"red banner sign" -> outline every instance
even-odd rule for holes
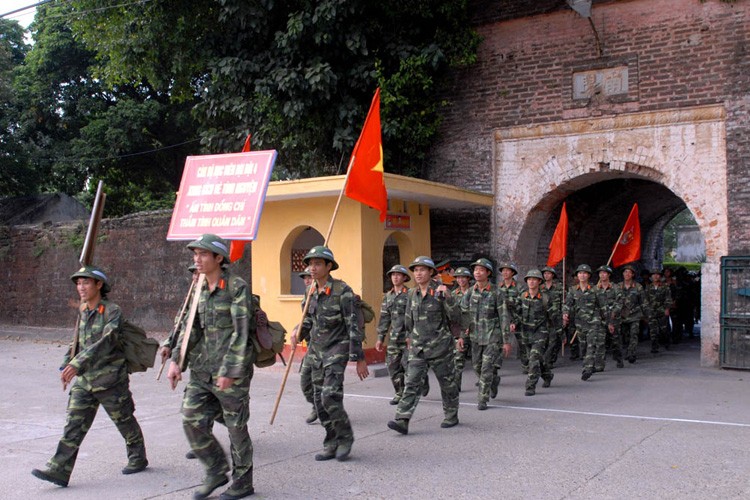
[[[268,185],[277,154],[275,150],[231,154],[192,156],[187,158],[167,237],[168,240],[192,240],[205,233],[212,233],[227,239],[236,240],[254,240],[256,236],[260,217]]]
[[[396,229],[409,230],[411,229],[410,222],[410,215],[399,215],[387,214],[385,224],[386,229]]]

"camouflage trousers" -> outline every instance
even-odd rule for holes
[[[226,474],[230,469],[225,453],[212,431],[216,416],[221,414],[228,431],[230,442],[230,453],[232,460],[232,478],[239,481],[247,473],[252,474],[253,458],[253,448],[247,425],[249,417],[249,390],[252,373],[252,365],[249,375],[237,380],[226,390],[220,390],[215,384],[215,380],[210,373],[191,371],[190,378],[185,390],[182,406],[183,428],[191,448],[204,467],[208,476],[217,476]]]
[[[472,344],[469,338],[465,336],[463,344],[465,348],[460,352],[456,346],[454,353],[454,359],[456,374],[456,384],[460,392],[461,391],[462,377],[464,369],[467,356],[468,353],[471,352]]]
[[[545,360],[545,355],[548,345],[548,339],[541,339],[536,341],[525,343],[525,347],[529,355],[528,375],[526,383],[526,389],[534,389],[540,377],[544,380],[552,380],[553,376],[552,371],[552,367]]]
[[[325,366],[322,361],[316,361],[312,363],[312,380],[314,392],[314,404],[318,417],[326,432],[323,445],[325,450],[334,450],[339,446],[353,443],[354,439],[353,432],[350,421],[343,404],[343,386],[345,369],[349,360],[343,357]]]
[[[667,317],[662,315],[657,317],[650,317],[648,322],[650,339],[651,339],[651,348],[652,352],[658,351],[659,344],[661,343],[668,347],[670,343],[670,336],[668,328],[668,322]]]
[[[600,371],[604,369],[605,365],[605,348],[606,336],[604,327],[599,326],[586,330],[578,330],[578,334],[581,344],[581,349],[586,351],[583,364],[584,371],[592,372],[595,370]]]
[[[406,343],[398,343],[389,341],[386,351],[386,361],[388,373],[396,395],[400,397],[404,389],[406,358]]]
[[[423,383],[428,373],[428,369],[432,369],[440,385],[443,409],[446,420],[456,421],[459,402],[459,393],[455,378],[455,369],[454,352],[450,351],[439,357],[426,359],[422,350],[417,353],[410,353],[407,367],[404,392],[396,410],[396,419],[404,419],[409,420],[412,416],[420,399]]]
[[[562,341],[563,331],[561,327],[554,330],[550,333],[546,349],[544,355],[544,363],[552,368],[557,361],[562,345]]]
[[[521,334],[519,332],[515,332],[515,337],[517,342],[518,348],[518,359],[520,359],[523,371],[528,371],[529,355],[526,344],[523,342]]]
[[[608,329],[606,331],[606,339],[608,339],[610,343],[612,355],[613,359],[617,361],[623,361],[623,344],[622,340],[621,331],[618,324],[617,326],[616,324],[614,333],[610,333]]]
[[[626,345],[627,357],[635,357],[636,355],[639,338],[640,328],[640,321],[635,321],[633,322],[622,322],[620,326],[620,331],[623,339]]]
[[[492,388],[497,388],[500,382],[500,378],[496,364],[498,358],[502,358],[502,350],[500,344],[496,342],[485,345],[480,345],[476,342],[472,342],[472,361],[473,367],[479,378],[478,402],[480,403],[489,401]]]
[[[132,395],[129,389],[129,380],[105,390],[93,392],[82,388],[76,381],[71,388],[68,402],[66,424],[55,454],[47,463],[48,468],[69,478],[73,469],[81,443],[92,425],[100,404],[105,410],[126,442],[127,456],[129,461],[146,461],[146,455],[143,435],[140,427],[134,415],[135,407]]]
[[[312,380],[312,366],[307,354],[303,357],[300,372],[300,383],[301,389],[305,398],[310,404],[314,404],[314,394]]]

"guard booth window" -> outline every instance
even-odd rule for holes
[[[288,293],[295,295],[304,295],[304,284],[301,278],[299,278],[298,273],[303,271],[305,267],[303,260],[304,257],[312,247],[324,244],[324,239],[321,233],[311,227],[308,227],[302,231],[292,244],[291,253],[289,257],[289,261],[291,269],[290,288]]]

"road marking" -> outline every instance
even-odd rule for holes
[[[542,408],[504,405],[492,404],[488,404],[488,408],[496,408],[517,410],[524,411],[532,411],[558,413],[593,416],[617,418],[668,422],[689,423],[712,425],[750,428],[750,423],[727,422],[706,420],[677,418],[644,416],[612,413],[593,412],[587,411],[569,410],[553,408]],[[345,394],[345,397],[353,398],[390,400],[392,397],[352,394]],[[439,401],[420,399],[420,402],[436,404],[443,404]],[[458,403],[462,406],[476,406],[476,403]]]

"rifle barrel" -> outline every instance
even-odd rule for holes
[[[79,261],[83,265],[90,265],[93,261],[94,251],[99,227],[102,217],[106,195],[103,191],[103,181],[99,181],[95,198],[87,231]]]

